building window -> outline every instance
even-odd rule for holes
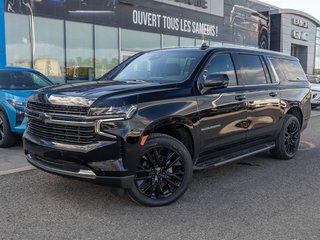
[[[196,47],[201,47],[203,43],[207,43],[210,41],[206,41],[201,39],[196,39]]]
[[[95,77],[98,78],[105,74],[118,64],[119,59],[118,58],[118,50],[119,46],[118,41],[118,29],[109,27],[100,26],[96,25],[95,28]]]
[[[195,40],[191,38],[180,37],[180,47],[195,47]]]
[[[175,36],[167,35],[163,35],[163,48],[174,48],[179,47],[179,37]]]
[[[123,29],[121,31],[121,46],[122,50],[134,51],[138,52],[141,51],[145,51],[155,49],[159,49],[160,47],[160,34],[143,32],[131,30]]]
[[[46,18],[36,17],[34,19],[34,36],[35,42],[34,49],[33,66],[34,68],[50,78],[53,82],[62,84],[65,83],[65,78],[64,74],[65,62],[64,39],[64,24],[62,20],[55,20]],[[50,26],[50,31],[48,31],[48,26]]]
[[[89,80],[94,79],[94,66],[93,33],[93,25],[91,24],[72,22],[66,21],[66,55],[67,59],[66,74],[66,78],[68,82],[76,81]]]
[[[32,67],[32,56],[30,36],[29,27],[29,16],[7,13],[5,13],[5,20],[6,42],[6,57],[7,65],[11,66]]]

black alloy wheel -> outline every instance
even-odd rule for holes
[[[287,126],[285,134],[285,142],[284,142],[287,154],[291,155],[295,153],[298,147],[300,134],[300,128],[296,122],[294,121],[293,121]]]
[[[192,162],[190,154],[184,145],[176,139],[163,134],[152,134],[143,149],[141,158],[137,168],[134,184],[133,188],[129,190],[129,195],[135,200],[143,205],[152,206],[160,206],[168,204],[178,199],[186,190],[190,182],[192,175]]]
[[[295,116],[291,115],[287,115],[284,120],[284,123],[281,131],[276,141],[276,145],[274,149],[271,150],[271,152],[275,157],[280,159],[283,160],[288,160],[293,158],[296,154],[297,153],[300,141],[301,125],[299,121]]]
[[[3,141],[4,137],[4,128],[3,123],[4,123],[2,118],[0,118],[0,142]]]
[[[1,112],[0,113],[0,148],[5,148],[10,147],[16,144],[17,140],[14,134],[11,132],[9,123],[5,115]]]

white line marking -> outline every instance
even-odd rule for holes
[[[0,176],[2,176],[12,174],[21,172],[26,171],[37,169],[35,167],[31,166],[26,166],[24,167],[12,169],[1,171],[0,172]]]

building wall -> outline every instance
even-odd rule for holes
[[[317,32],[316,45],[315,62],[315,70],[314,74],[320,75],[320,29],[318,29]]]
[[[316,38],[317,26],[313,22],[306,18],[297,15],[291,14],[281,14],[281,21],[282,25],[281,30],[281,46],[280,50],[285,53],[291,55],[291,49],[292,45],[298,46],[297,56],[300,60],[305,71],[309,74],[313,74],[314,70],[315,62],[315,54]],[[296,39],[293,36],[293,30],[300,32],[309,34],[306,40]],[[293,24],[293,19],[297,19],[308,24],[308,28],[303,27],[299,26]]]
[[[212,46],[234,46],[259,47],[262,37],[265,33],[261,29],[268,31],[268,14],[272,7],[253,0],[208,0],[194,1],[192,5],[183,1],[163,0],[144,1],[140,0],[76,0],[70,1],[57,0],[53,1],[34,1],[31,9],[22,5],[13,12],[5,12],[5,29],[6,42],[0,45],[0,54],[2,50],[2,65],[6,61],[7,65],[29,67],[34,68],[45,74],[55,82],[61,83],[88,80],[100,77],[120,62],[136,52],[162,48],[183,47],[200,47],[203,42],[207,42]],[[315,43],[315,25],[310,22],[308,30],[310,32],[308,41],[304,41],[292,39],[292,15],[279,14],[277,20],[279,24],[278,28],[271,28],[271,49],[291,54],[291,45],[295,44],[307,47],[308,55],[304,54],[303,48],[299,49],[299,56],[306,64],[305,68],[308,73],[313,72],[314,60],[313,56]],[[301,28],[295,26],[295,30]],[[218,6],[215,10],[214,6]],[[0,39],[4,41],[4,37]]]

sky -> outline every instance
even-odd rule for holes
[[[299,10],[307,13],[320,20],[320,1],[318,0],[260,0],[260,1],[282,8],[286,8]]]

